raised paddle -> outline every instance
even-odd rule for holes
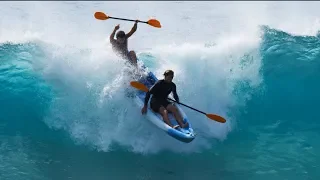
[[[208,118],[216,121],[221,123],[225,123],[227,121],[224,118],[218,115],[212,114],[208,114],[206,113],[189,106],[182,103],[176,101],[170,98],[167,98],[170,100],[187,107],[200,113],[205,114]],[[147,92],[148,92],[148,88],[143,84],[137,81],[132,81],[131,80],[130,85],[133,87],[142,91]]]
[[[132,21],[137,21],[135,20],[130,19],[118,18],[109,16],[102,12],[95,12],[94,17],[99,20],[115,19],[119,20]],[[155,19],[150,19],[147,21],[142,21],[138,20],[138,22],[143,23],[145,23],[157,28],[161,28],[161,25],[159,21]]]

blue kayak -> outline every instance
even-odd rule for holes
[[[196,135],[193,130],[191,126],[191,123],[179,104],[174,102],[173,103],[179,110],[183,118],[183,122],[188,122],[189,126],[185,128],[179,128],[175,129],[171,127],[164,122],[162,117],[159,113],[155,113],[150,107],[150,102],[149,100],[148,106],[148,110],[146,114],[145,115],[149,121],[150,121],[158,127],[174,138],[180,141],[187,143],[191,142],[195,137]],[[140,79],[139,82],[143,83],[145,85],[150,89],[153,84],[158,80],[155,75],[151,72],[148,72],[146,76]],[[138,90],[135,95],[134,101],[138,105],[139,109],[143,107],[146,94],[146,92]],[[173,115],[173,114],[169,113],[169,119],[173,125],[173,126],[178,125],[178,124]],[[171,94],[168,96],[172,99],[173,99]]]

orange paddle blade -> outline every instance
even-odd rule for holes
[[[148,92],[148,88],[143,84],[139,82],[135,81],[131,81],[130,84],[131,86],[142,91],[147,92]]]
[[[223,117],[213,114],[206,114],[207,117],[211,119],[221,123],[225,123],[226,121]]]
[[[161,28],[161,25],[159,21],[155,19],[151,19],[147,21],[148,24],[155,27],[160,28]]]
[[[109,18],[105,13],[101,12],[95,12],[94,16],[96,19],[103,20],[107,20]]]

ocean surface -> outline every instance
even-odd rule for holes
[[[0,180],[120,180],[124,179],[147,180],[199,179],[204,180],[318,180],[320,176],[320,32],[320,2],[155,2],[0,2]],[[146,20],[153,17],[160,21],[162,28],[156,28],[139,22],[137,32],[129,39],[129,49],[135,51],[139,59],[160,78],[167,68],[176,71],[174,80],[181,102],[208,113],[219,114],[227,119],[227,123],[222,124],[211,120],[196,111],[183,107],[197,133],[196,139],[188,144],[177,141],[159,129],[142,115],[130,97],[126,95],[131,80],[130,67],[112,52],[108,38],[115,25],[120,24],[120,29],[128,32],[132,26],[132,22],[111,19],[100,22],[93,17],[95,11],[102,11],[111,16],[123,18]]]

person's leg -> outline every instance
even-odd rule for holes
[[[169,112],[173,113],[174,116],[180,126],[181,127],[183,128],[188,126],[188,123],[187,122],[184,124],[182,116],[177,107],[171,104],[168,104],[166,108]]]
[[[134,51],[130,51],[129,53],[129,57],[131,61],[132,64],[136,66],[137,66],[137,60],[136,53]]]
[[[161,103],[154,99],[152,99],[150,103],[150,106],[153,111],[160,114],[161,115],[163,119],[166,124],[173,128],[175,128],[177,127],[173,127],[173,126],[170,121],[168,116],[168,112],[161,104]]]
[[[168,116],[168,112],[162,105],[159,109],[159,112],[163,118],[163,119],[167,125],[168,124],[170,127],[174,127],[173,126],[170,121]]]

